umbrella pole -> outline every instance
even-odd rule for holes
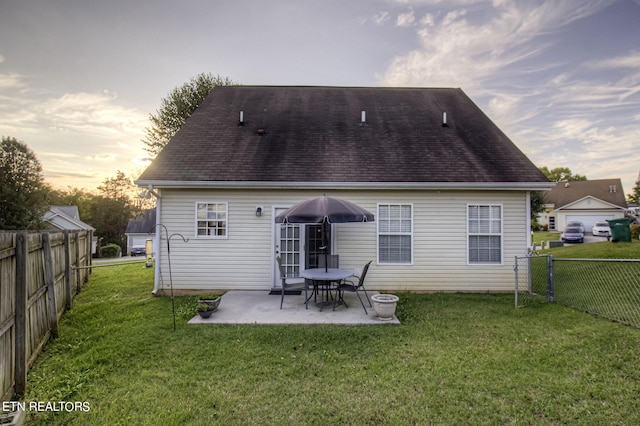
[[[328,270],[328,247],[329,247],[327,235],[327,222],[326,219],[323,223],[323,239],[325,250],[324,248],[325,264],[325,272],[329,271]]]

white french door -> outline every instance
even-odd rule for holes
[[[274,260],[274,280],[273,287],[277,288],[281,287],[281,279],[276,257],[280,256],[283,268],[289,276],[295,276],[305,269],[305,225],[281,223],[275,223],[274,232],[275,241]],[[287,210],[283,208],[281,209],[275,208],[275,216]]]

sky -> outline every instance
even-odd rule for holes
[[[45,180],[57,188],[73,187],[92,190],[120,170],[136,179],[149,161],[142,142],[149,119],[169,92],[202,72],[213,73],[245,85],[393,86],[398,87],[460,87],[538,167],[566,167],[591,179],[620,178],[627,195],[638,179],[640,160],[640,0],[172,0],[113,0],[97,2],[82,0],[0,0],[0,135],[26,142],[42,163]]]

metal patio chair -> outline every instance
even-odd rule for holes
[[[341,284],[337,287],[338,293],[338,298],[339,303],[344,303],[348,308],[348,306],[344,300],[344,292],[346,291],[355,293],[360,301],[366,314],[368,313],[364,304],[360,296],[360,288],[364,292],[371,308],[372,306],[371,302],[364,286],[364,281],[370,265],[373,261],[369,261],[364,267],[360,275],[357,283],[352,281],[346,280]]]
[[[305,279],[295,276],[288,276],[282,264],[280,256],[276,257],[280,273],[281,281],[281,300],[280,309],[282,309],[284,297],[287,290],[304,290],[305,294],[305,309],[308,309],[308,300],[307,293],[308,287]]]

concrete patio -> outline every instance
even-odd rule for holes
[[[308,309],[305,309],[304,300],[304,292],[300,295],[285,295],[283,306],[280,310],[280,295],[270,295],[268,291],[229,291],[223,296],[219,307],[210,318],[204,319],[197,315],[189,321],[189,324],[248,324],[271,325],[300,324],[368,325],[395,324],[401,324],[395,315],[392,321],[382,321],[377,319],[374,311],[367,302],[363,292],[361,296],[369,313],[367,315],[363,309],[356,295],[352,293],[346,293],[344,298],[349,307],[343,305],[336,307],[335,311],[330,307],[326,307],[321,311],[310,299]],[[368,291],[369,296],[379,293]]]

